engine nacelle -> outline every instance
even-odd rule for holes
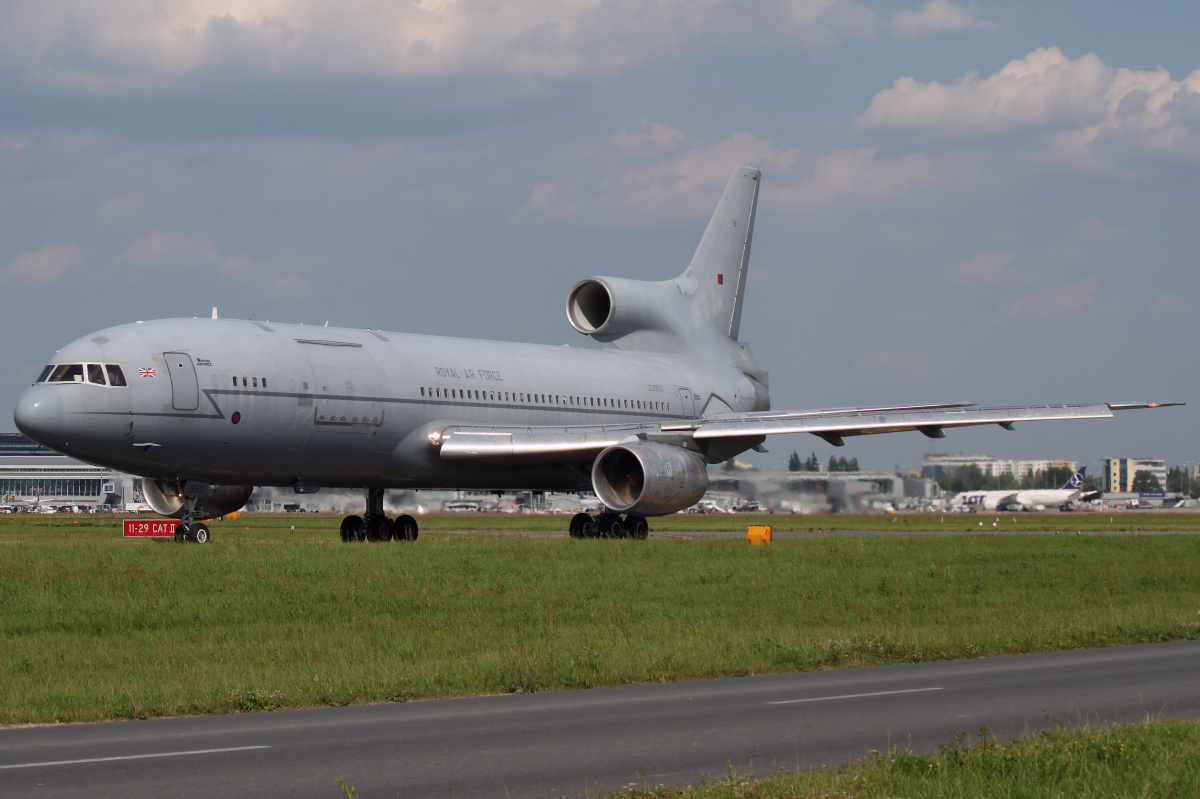
[[[669,319],[663,312],[670,301],[672,291],[678,296],[678,289],[666,290],[665,284],[609,277],[592,277],[580,281],[568,293],[566,309],[568,319],[574,330],[587,335],[619,336],[636,330],[667,329],[670,325]]]
[[[218,517],[238,510],[244,506],[253,492],[253,486],[217,486],[209,485],[207,491],[199,499],[197,506],[197,517],[207,519]],[[146,501],[156,513],[171,518],[183,518],[184,512],[183,485],[174,482],[149,479],[144,479],[142,486]]]
[[[705,461],[698,454],[676,446],[649,442],[633,442],[611,446],[599,454],[592,468],[593,489],[605,507],[617,512],[651,516],[670,514],[691,506],[701,499],[709,484]]]

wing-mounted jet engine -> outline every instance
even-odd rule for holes
[[[244,507],[254,490],[254,486],[232,486],[212,485],[188,481],[184,483],[153,479],[143,479],[142,488],[147,502],[155,512],[167,517],[183,520],[177,529],[175,535],[176,539],[205,543],[209,536],[208,527],[201,522],[195,521],[216,518],[236,511]]]

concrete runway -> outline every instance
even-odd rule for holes
[[[766,773],[777,769],[842,764],[894,743],[929,752],[958,732],[974,733],[981,725],[1006,738],[1061,722],[1139,720],[1148,715],[1200,717],[1200,640],[1139,646],[747,678],[355,707],[108,723],[0,729],[0,795],[29,797],[224,796],[339,796],[334,781],[341,775],[365,797],[529,797],[597,795],[633,784],[684,783],[726,775],[729,760],[737,770]]]

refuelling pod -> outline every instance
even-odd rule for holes
[[[610,277],[591,277],[580,281],[568,292],[566,311],[569,322],[576,331],[584,335],[614,337],[638,330],[665,329],[671,327],[669,318],[663,313],[671,299],[671,291],[678,298],[678,289],[666,290],[664,284]]]
[[[219,517],[238,510],[244,506],[253,492],[253,486],[217,486],[209,485],[206,493],[200,497],[197,506],[197,518],[209,519]],[[146,501],[156,513],[171,518],[182,518],[184,514],[184,499],[181,485],[171,481],[144,479],[142,486]]]
[[[640,441],[610,446],[598,456],[592,467],[592,488],[606,508],[617,512],[648,516],[667,515],[691,506],[701,499],[709,484],[705,461],[697,454],[677,446]]]

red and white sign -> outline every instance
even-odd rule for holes
[[[156,520],[126,519],[123,523],[123,537],[172,537],[179,522],[175,520],[154,519]]]

